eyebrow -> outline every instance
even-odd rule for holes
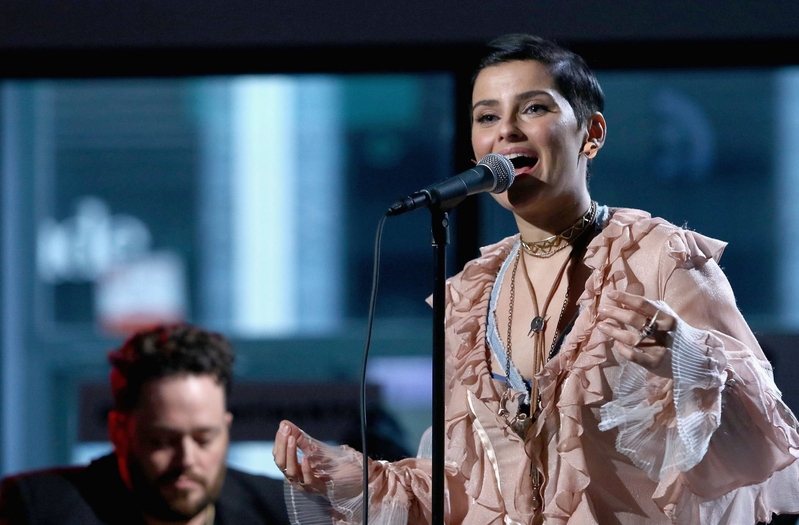
[[[525,92],[518,94],[514,97],[515,101],[519,101],[524,100],[540,95],[545,95],[551,98],[551,94],[545,90],[530,90]],[[472,107],[472,111],[480,106],[496,107],[499,103],[499,101],[495,99],[486,99],[476,102]]]

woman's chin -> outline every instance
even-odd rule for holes
[[[535,177],[529,176],[523,176],[516,179],[509,189],[505,193],[505,199],[512,209],[519,208],[523,208],[533,203],[541,198],[545,184]]]

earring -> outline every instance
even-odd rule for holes
[[[599,149],[598,141],[595,139],[593,139],[587,142],[586,142],[583,148],[582,153],[587,159],[591,159],[595,157]]]

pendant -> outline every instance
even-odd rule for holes
[[[530,330],[528,333],[528,337],[532,335],[532,334],[536,334],[540,333],[543,329],[548,318],[548,317],[536,316],[531,320]]]
[[[498,415],[503,418],[505,422],[517,436],[524,440],[530,427],[533,422],[533,418],[529,417],[526,413],[519,410],[518,399],[511,400],[510,389],[506,389],[501,397],[499,405]],[[512,410],[517,413],[511,417],[511,412],[508,408],[508,403],[517,404]]]
[[[533,420],[524,413],[520,413],[515,416],[509,421],[506,421],[511,429],[523,440],[525,440],[528,431],[532,424]]]

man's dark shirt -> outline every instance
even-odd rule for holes
[[[112,454],[95,460],[89,466],[61,468],[22,474],[4,479],[0,488],[0,525],[141,525],[143,521],[132,497],[119,474],[116,457]],[[215,506],[215,525],[285,525],[289,523],[283,497],[283,482],[262,476],[253,475],[228,468],[220,495]]]

